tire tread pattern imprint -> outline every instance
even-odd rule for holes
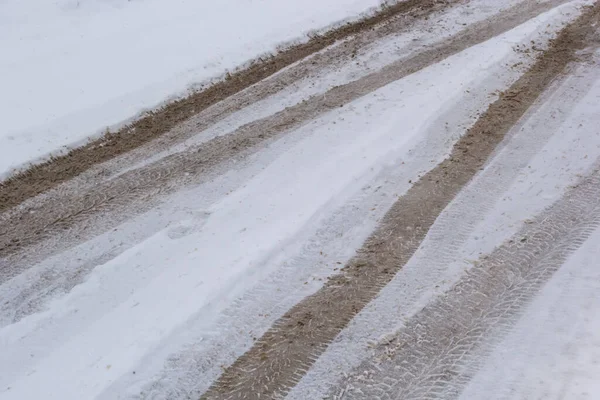
[[[551,8],[557,1],[545,3],[528,2],[505,10],[491,18],[476,23],[453,36],[406,59],[401,59],[373,73],[351,82],[334,88],[275,114],[242,126],[230,134],[217,137],[179,153],[172,154],[146,166],[126,172],[118,176],[84,188],[59,186],[51,196],[49,192],[29,207],[17,208],[0,215],[0,262],[4,261],[11,267],[0,270],[0,282],[8,280],[29,266],[59,251],[68,245],[75,245],[107,230],[132,216],[147,210],[158,203],[160,198],[189,185],[197,185],[205,181],[220,168],[262,149],[268,141],[276,140],[291,130],[329,111],[440,61],[450,56],[502,33]],[[105,218],[109,223],[101,223]]]
[[[496,147],[546,88],[561,74],[579,49],[586,47],[590,34],[594,32],[592,22],[598,19],[599,3],[563,29],[527,72],[499,97],[457,143],[449,157],[425,175],[403,196],[392,207],[378,228],[359,251],[358,255],[345,266],[340,274],[332,277],[321,290],[297,304],[280,319],[243,355],[224,371],[221,376],[202,397],[202,399],[274,399],[284,397],[301,378],[337,335],[367,303],[371,301],[415,252],[438,215],[483,166]]]
[[[563,264],[569,255],[579,248],[600,225],[600,172],[596,166],[595,171],[550,207],[523,227],[520,232],[489,255],[481,258],[465,276],[445,294],[439,297],[410,319],[401,330],[376,348],[373,355],[338,385],[327,398],[340,399],[447,399],[456,398],[482,362],[494,343],[505,335],[515,323],[529,301]]]
[[[115,132],[109,132],[101,138],[71,151],[65,155],[56,156],[44,163],[33,166],[0,183],[0,213],[5,211],[36,195],[43,193],[80,174],[99,163],[107,161],[141,146],[165,134],[194,115],[214,105],[271,76],[289,66],[328,47],[336,42],[373,29],[394,19],[403,14],[424,14],[461,0],[405,0],[383,8],[373,15],[352,23],[345,24],[322,34],[314,36],[307,42],[294,45],[271,57],[259,58],[250,63],[248,67],[227,75],[225,79],[214,84],[205,89],[193,93],[187,97],[172,102],[159,109],[148,112],[132,123],[127,125]]]

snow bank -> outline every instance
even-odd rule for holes
[[[0,177],[6,176],[12,169],[68,146],[76,145],[110,126],[123,122],[146,109],[155,107],[169,97],[181,94],[192,84],[217,76],[263,53],[275,50],[277,45],[303,37],[306,33],[358,15],[378,5],[380,0],[118,0],[5,0],[0,2],[0,47],[3,53],[0,63],[0,106],[3,128],[0,132]]]

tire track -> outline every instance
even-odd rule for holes
[[[428,173],[395,203],[380,226],[360,250],[359,255],[346,266],[341,274],[331,278],[322,290],[296,305],[283,317],[246,353],[227,369],[202,398],[206,399],[230,399],[281,398],[294,386],[347,323],[363,308],[410,258],[439,214],[462,188],[479,170],[510,128],[516,123],[537,98],[574,58],[576,51],[586,46],[589,34],[594,30],[590,24],[597,19],[599,6],[592,8],[562,31],[549,48],[523,76],[490,107],[454,147],[450,157]]]
[[[494,400],[511,399],[518,400],[539,399],[556,400],[593,398],[598,395],[594,387],[599,371],[597,362],[600,344],[597,339],[598,314],[596,310],[600,309],[600,272],[596,261],[600,255],[600,230],[596,229],[581,247],[569,257],[525,308],[524,312],[506,337],[500,340],[458,397],[465,400]],[[502,349],[511,349],[508,354]]]
[[[349,23],[320,35],[314,37],[306,43],[295,45],[266,60],[259,59],[252,62],[249,67],[233,74],[227,74],[224,80],[186,98],[172,102],[158,110],[150,112],[137,121],[84,146],[74,149],[64,156],[55,157],[46,162],[32,167],[0,183],[0,212],[7,210],[80,174],[94,165],[111,159],[134,149],[160,136],[195,114],[229,97],[274,74],[282,69],[327,47],[338,41],[371,29],[400,15],[414,11],[425,11],[449,3],[449,0],[405,0],[383,8],[376,14],[353,23]]]
[[[600,73],[593,64],[586,62],[567,77],[545,91],[543,96],[511,130],[503,142],[499,145],[486,166],[452,201],[450,205],[442,212],[428,232],[418,251],[392,280],[352,321],[346,329],[335,338],[326,351],[286,398],[301,400],[307,398],[325,398],[332,388],[372,354],[373,348],[387,338],[384,334],[397,332],[403,321],[416,313],[443,288],[451,287],[459,278],[457,269],[466,267],[465,256],[469,259],[473,256],[473,249],[465,250],[470,238],[487,236],[488,229],[481,230],[481,224],[490,221],[490,215],[499,215],[494,209],[508,191],[515,194],[519,192],[521,174],[528,170],[526,166],[531,165],[533,169],[541,167],[535,160],[545,159],[546,146],[565,134],[561,127],[575,115],[584,118],[581,114],[572,114],[589,94],[591,81],[597,84]],[[550,162],[541,163],[545,172],[534,177],[541,180],[536,187],[543,187],[542,181],[557,189],[560,172],[558,165],[555,170]],[[522,206],[535,216],[551,205],[556,199],[552,201],[540,198],[533,210],[530,203]],[[521,221],[516,217],[504,222],[495,221],[503,226]],[[498,243],[508,239],[519,231],[518,225],[514,231],[506,234]],[[576,157],[579,152],[570,148],[569,157]],[[539,176],[546,174],[558,177],[544,179]],[[594,161],[590,158],[586,171],[592,166]],[[490,230],[498,229],[498,225],[489,225]],[[491,252],[493,248],[488,248],[483,254]],[[520,201],[511,196],[512,202]],[[574,162],[570,168],[577,168]],[[560,186],[565,192],[567,187]],[[573,138],[583,133],[568,137]]]
[[[0,282],[10,279],[36,260],[40,260],[59,250],[62,243],[78,243],[108,227],[97,223],[97,215],[110,213],[115,224],[147,209],[163,195],[170,193],[186,185],[202,183],[220,167],[260,150],[265,144],[280,137],[290,130],[327,112],[440,61],[465,49],[494,37],[563,2],[559,0],[545,3],[529,2],[506,10],[497,15],[467,28],[456,35],[409,58],[392,63],[381,70],[345,85],[339,86],[271,116],[243,126],[231,134],[215,138],[192,149],[166,157],[146,167],[128,172],[81,193],[61,193],[62,197],[54,197],[34,207],[12,212],[5,216],[0,226],[0,259],[4,257],[6,266],[0,273]],[[37,246],[33,260],[30,247],[45,240],[54,240],[53,246]]]
[[[169,356],[160,373],[144,371],[140,365],[136,369],[136,377],[151,376],[151,383],[143,387],[135,398],[162,399],[180,399],[199,398],[222,372],[221,365],[228,365],[252,345],[252,338],[239,332],[252,332],[259,337],[281,316],[298,302],[318,289],[312,287],[315,277],[333,273],[355,254],[353,249],[359,248],[395,200],[397,193],[402,193],[409,188],[408,179],[418,176],[422,165],[417,160],[440,160],[445,157],[448,141],[462,134],[460,126],[470,121],[470,116],[486,108],[488,92],[499,83],[492,80],[478,81],[478,89],[470,89],[473,96],[435,116],[435,120],[422,131],[427,133],[419,142],[414,144],[396,164],[385,168],[380,175],[333,212],[311,236],[299,235],[296,243],[306,243],[303,247],[277,266],[276,270],[260,279],[257,284],[248,290],[223,312],[210,330],[218,335],[207,334],[206,319],[202,313],[197,314],[194,322],[187,325],[186,332],[193,332],[195,338],[182,348],[178,347],[166,352]],[[127,391],[130,383],[128,375],[102,395],[102,399],[112,399]],[[260,267],[261,271],[269,270],[273,260],[268,260]],[[169,343],[178,343],[177,336],[164,340]],[[309,399],[321,397],[304,396],[300,399]]]
[[[384,38],[401,33],[409,32],[419,22],[429,19],[431,15],[438,13],[470,0],[440,0],[433,2],[424,2],[395,14],[387,20],[368,29],[339,40],[339,45],[335,43],[318,52],[313,53],[301,60],[280,70],[267,78],[211,106],[186,120],[163,135],[140,148],[136,149],[141,151],[127,153],[127,160],[129,164],[142,161],[150,154],[158,153],[195,135],[210,128],[231,115],[251,105],[296,86],[301,81],[311,79],[318,76],[324,72],[339,68],[355,59],[359,51],[367,51],[373,44]]]
[[[535,219],[511,239],[487,256],[446,294],[441,296],[409,320],[404,328],[376,350],[376,354],[357,368],[354,373],[335,390],[329,398],[360,399],[387,399],[392,398],[413,399],[456,398],[483,359],[482,354],[488,351],[495,338],[509,331],[524,307],[540,288],[561,266],[569,255],[579,248],[600,224],[600,171],[597,166],[592,175],[583,181]]]

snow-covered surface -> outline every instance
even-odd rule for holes
[[[461,395],[460,399],[594,399],[600,397],[600,319],[597,311],[600,304],[600,271],[598,264],[600,249],[600,230],[596,229],[579,250],[572,254],[537,296],[508,336],[499,343]],[[553,96],[549,103],[529,121],[540,130],[554,134],[537,157],[519,175],[517,181],[480,225],[479,238],[490,237],[495,240],[471,240],[465,247],[466,252],[473,255],[476,250],[487,253],[492,250],[493,243],[508,237],[531,215],[539,212],[544,205],[558,198],[568,183],[574,184],[592,168],[597,166],[600,149],[600,134],[597,129],[600,119],[597,108],[600,97],[600,70],[587,67],[572,75]],[[600,58],[600,52],[596,52],[596,63]],[[525,125],[525,131],[532,127]]]
[[[482,254],[487,254],[518,231],[525,220],[532,217],[561,197],[562,193],[594,165],[600,152],[600,136],[594,131],[598,120],[596,105],[600,95],[600,76],[597,70],[580,71],[561,85],[542,107],[534,112],[522,126],[515,128],[515,136],[475,180],[461,192],[437,220],[415,255],[373,302],[363,310],[317,362],[290,394],[289,399],[320,398],[325,394],[332,382],[336,382],[368,356],[372,345],[386,339],[386,332],[391,333],[402,327],[405,321],[435,297],[448,290]]]
[[[3,125],[0,135],[0,178],[12,169],[67,146],[76,145],[114,125],[131,118],[143,110],[155,107],[171,96],[183,94],[189,86],[216,77],[264,53],[275,51],[278,45],[295,40],[304,40],[309,33],[372,10],[380,4],[380,0],[230,0],[208,1],[186,0],[5,0],[0,3],[0,107]]]
[[[600,312],[600,269],[597,264],[600,257],[600,229],[587,239],[585,244],[569,258],[528,308],[518,324],[507,338],[499,345],[485,364],[475,376],[461,395],[461,400],[504,399],[526,400],[531,399],[554,399],[585,400],[596,399],[600,394]]]
[[[348,197],[368,184],[384,167],[407,155],[407,151],[415,147],[415,140],[425,133],[428,121],[459,100],[470,84],[488,76],[487,67],[506,61],[506,57],[517,57],[512,50],[512,41],[499,38],[383,88],[319,119],[298,132],[302,140],[284,153],[244,186],[207,208],[194,210],[190,218],[176,223],[94,270],[90,277],[66,296],[49,304],[47,311],[32,315],[0,331],[0,340],[7,348],[0,377],[0,385],[10,385],[12,398],[34,397],[46,393],[49,384],[56,398],[66,399],[73,393],[88,399],[98,395],[107,383],[133,371],[141,360],[176,329],[200,313],[206,321],[239,291],[247,288],[257,270],[265,275],[264,262],[275,255],[282,259],[289,258],[298,244],[294,236],[307,224],[318,226],[321,218],[347,201]],[[537,25],[532,23],[513,34],[525,38]],[[442,157],[451,142],[439,142]]]
[[[505,67],[529,60],[512,49],[516,43],[544,42],[561,23],[574,17],[579,0],[546,13],[498,37],[464,51],[331,112],[288,134],[235,169],[204,185],[174,194],[165,204],[118,227],[118,233],[103,235],[43,262],[0,286],[0,297],[9,304],[50,270],[58,282],[75,260],[91,260],[114,249],[114,242],[128,243],[128,249],[92,270],[84,280],[67,293],[39,291],[40,308],[11,324],[12,315],[0,314],[0,399],[56,398],[61,400],[135,398],[176,399],[204,389],[287,309],[322,286],[324,279],[346,262],[409,183],[441,160],[464,129],[494,98],[493,93],[509,86],[523,70]],[[599,72],[588,68],[577,72],[551,94],[540,109],[534,109],[495,158],[441,215],[415,256],[386,289],[342,333],[291,393],[290,399],[320,398],[332,383],[367,356],[369,345],[400,326],[402,321],[455,282],[481,253],[486,253],[518,230],[522,222],[553,202],[594,163],[600,145],[597,106],[600,95]],[[572,327],[561,337],[539,341],[531,338],[519,348],[572,346],[573,338],[583,337],[592,357],[577,359],[563,368],[545,370],[566,377],[597,359],[598,342],[593,336],[595,300],[561,295],[565,316],[582,305],[593,325]],[[575,287],[598,297],[598,286],[584,280],[592,276],[596,236],[568,261],[567,269],[542,293],[530,312],[546,309],[553,285],[560,287],[566,274],[578,278]],[[515,380],[523,373],[523,359],[498,351],[468,388],[476,399],[503,379]],[[103,2],[69,2],[70,7],[60,9],[46,5],[57,14],[82,13],[89,18],[143,10],[161,1]],[[262,117],[278,110],[279,94],[236,115]],[[413,37],[391,38],[362,56],[367,58]],[[573,351],[553,360],[531,349],[536,365],[552,362],[564,363]],[[339,75],[329,74],[315,84],[321,88],[343,83]],[[531,326],[522,325],[506,341],[519,342]],[[146,229],[157,233],[138,241],[127,233]],[[540,322],[539,333],[562,322],[555,318]],[[508,374],[501,374],[498,367],[510,359],[516,362]],[[169,15],[158,14],[168,28],[179,27]],[[194,70],[179,81],[182,89],[199,72]],[[157,91],[156,102],[175,87],[169,84]],[[477,0],[488,12],[498,3],[492,0]],[[284,14],[292,7],[260,2]],[[577,379],[591,387],[594,370]],[[207,69],[207,76],[227,66],[223,61]],[[305,81],[295,92],[315,94]],[[351,79],[365,71],[346,71],[344,78]],[[17,2],[8,1],[0,7],[16,7]],[[226,4],[210,6],[225,13]],[[357,10],[370,2],[353,2]],[[298,21],[299,29],[295,36],[307,27]],[[579,389],[568,389],[575,399]]]

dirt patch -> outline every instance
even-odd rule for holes
[[[496,147],[546,88],[563,72],[568,63],[575,59],[576,52],[589,44],[590,36],[595,30],[591,24],[597,22],[600,11],[600,3],[595,5],[561,32],[546,52],[540,55],[534,65],[497,100],[488,109],[454,147],[449,157],[425,175],[402,197],[391,208],[379,227],[363,246],[356,257],[344,268],[342,273],[331,278],[320,291],[299,303],[274,324],[252,348],[227,369],[202,398],[207,399],[264,399],[281,398],[296,384],[328,345],[358,312],[362,310],[392,278],[396,273],[413,255],[438,215],[483,166]]]
[[[0,183],[0,213],[19,204],[29,198],[44,192],[80,174],[96,164],[103,162],[130,151],[162,135],[190,117],[236,93],[264,79],[290,65],[341,40],[373,28],[399,15],[416,9],[424,10],[452,2],[448,0],[407,0],[384,8],[375,15],[356,22],[350,23],[313,38],[306,43],[292,46],[265,60],[257,60],[246,69],[227,75],[225,80],[180,100],[175,101],[158,110],[149,113],[140,119],[116,132],[108,133],[103,137],[84,146],[74,149],[64,156],[54,157],[46,162],[32,167]]]

